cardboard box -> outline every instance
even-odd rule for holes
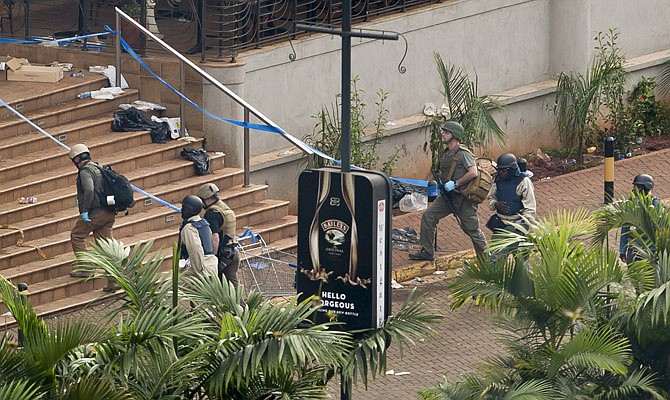
[[[0,81],[7,81],[7,70],[15,70],[19,68],[24,65],[29,65],[28,59],[22,58],[17,58],[9,56],[0,57]]]
[[[0,57],[0,70],[16,70],[20,68],[24,65],[29,65],[28,59],[22,58],[18,58],[12,57],[6,56],[8,57]]]
[[[7,81],[18,81],[41,82],[54,83],[60,81],[63,77],[63,69],[60,67],[59,67],[24,65],[15,71],[11,69],[7,71]]]

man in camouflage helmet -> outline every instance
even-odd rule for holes
[[[206,183],[199,187],[196,194],[204,203],[205,211],[204,219],[208,221],[212,231],[212,240],[218,259],[218,273],[219,277],[223,282],[223,276],[237,288],[238,282],[237,272],[240,264],[240,254],[237,248],[236,231],[236,217],[234,211],[224,202],[219,197],[219,188],[213,183]]]
[[[478,175],[477,167],[473,153],[468,149],[460,144],[464,134],[464,129],[460,123],[453,121],[447,121],[442,127],[442,140],[446,149],[440,158],[439,171],[443,196],[438,196],[432,204],[424,213],[421,220],[421,228],[420,237],[421,249],[417,252],[409,255],[409,259],[433,261],[434,257],[436,226],[441,219],[453,213],[457,216],[462,230],[469,236],[478,255],[483,254],[486,243],[486,239],[479,226],[479,220],[477,214],[477,204],[470,201],[456,189],[463,187]]]
[[[69,157],[78,169],[76,184],[77,192],[77,202],[80,215],[71,231],[71,245],[75,253],[86,250],[86,239],[91,232],[95,239],[106,238],[112,238],[112,231],[115,220],[115,213],[103,205],[101,195],[103,188],[103,178],[99,165],[93,162],[88,147],[83,144],[74,144],[69,151]],[[89,272],[75,269],[69,274],[73,277],[80,278],[91,276]],[[119,288],[111,280],[103,290],[111,292]]]

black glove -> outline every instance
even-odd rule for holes
[[[235,250],[234,247],[225,247],[223,250],[223,255],[225,259],[231,259],[233,258],[235,254]]]

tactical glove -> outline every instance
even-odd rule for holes
[[[454,181],[452,180],[450,180],[444,184],[444,187],[445,191],[449,192],[453,191],[456,187],[456,185]]]

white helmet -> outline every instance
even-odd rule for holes
[[[211,198],[219,192],[219,188],[213,183],[205,183],[198,188],[196,195],[203,200]]]
[[[69,155],[70,159],[73,159],[85,153],[87,153],[90,157],[90,152],[87,146],[83,144],[75,144],[70,148]]]

